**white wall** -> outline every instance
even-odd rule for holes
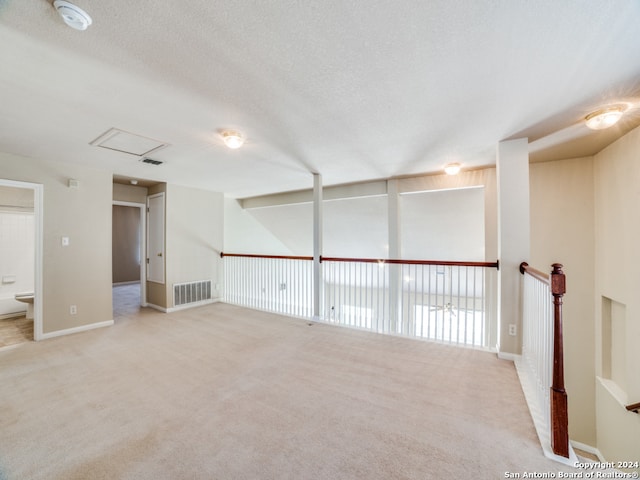
[[[447,260],[460,261],[485,261],[484,191],[482,187],[440,190],[400,195],[402,257],[408,259]]]
[[[494,168],[463,172],[456,176],[432,175],[398,179],[398,191],[409,207],[405,229],[417,228],[421,231],[404,243],[406,248],[420,257],[429,256],[423,248],[423,237],[428,236],[434,239],[430,244],[432,254],[443,258],[463,252],[481,261],[495,261],[497,257],[496,173]],[[246,209],[241,208],[238,201],[230,199],[225,200],[225,250],[246,253],[294,255],[312,255],[312,192],[307,190],[247,199],[240,202]],[[385,180],[324,188],[323,232],[324,236],[323,255],[380,258],[388,257],[387,193]],[[480,237],[466,238],[466,243],[454,252],[447,250],[449,236],[441,234],[449,225],[436,217],[443,211],[448,221],[458,224],[474,221],[474,231],[482,232]],[[436,200],[426,203],[433,207],[426,211],[423,204],[411,198],[415,192],[432,192]],[[465,202],[471,214],[457,223],[451,217],[459,216]],[[447,202],[465,197],[463,201],[453,205],[441,205],[440,198]],[[439,220],[441,232],[434,232],[431,223]],[[472,253],[465,247],[475,244]],[[428,197],[431,193],[416,193]],[[470,187],[483,187],[466,191]]]
[[[220,296],[220,291],[215,288],[220,283],[222,274],[220,253],[223,249],[224,207],[224,194],[169,184],[166,189],[166,283],[168,308],[173,306],[173,284],[206,280],[213,280],[212,296],[216,298]]]
[[[260,212],[267,214],[271,212],[266,209],[252,209],[246,210],[241,207],[237,200],[230,198],[224,198],[224,250],[229,253],[247,253],[281,255],[294,255],[292,251],[267,228],[257,219],[261,217]]]
[[[34,216],[33,212],[16,209],[11,210],[0,205],[0,315],[22,312],[26,311],[26,304],[15,300],[15,293],[34,292],[34,274],[35,246],[34,239],[35,231]]]
[[[530,164],[530,199],[531,255],[527,262],[533,267],[548,273],[553,263],[563,263],[567,281],[567,292],[564,298],[563,313],[565,384],[568,396],[569,432],[571,439],[592,446],[596,446],[595,405],[595,318],[593,305],[594,285],[594,224],[593,161],[591,157]]]
[[[623,405],[640,402],[640,270],[640,250],[638,246],[640,235],[640,163],[637,158],[640,151],[640,128],[636,128],[595,156],[594,161],[595,196],[595,288],[596,374],[599,378],[596,382],[597,447],[608,460],[640,460],[640,416],[626,411]],[[608,345],[609,349],[624,349],[626,385],[621,386],[606,378],[608,374],[603,367],[606,363],[607,346],[604,342],[610,341],[603,320],[603,307],[608,301],[612,301],[623,306],[624,318],[618,320],[624,323],[625,339],[620,345]]]

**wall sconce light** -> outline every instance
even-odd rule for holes
[[[223,141],[228,148],[235,149],[240,148],[243,144],[245,140],[243,136],[240,132],[231,130],[227,130],[222,132]]]
[[[601,109],[591,113],[585,117],[585,120],[587,127],[593,130],[600,130],[608,128],[612,126],[618,122],[626,110],[628,106],[620,104],[621,105],[614,105],[607,107]]]
[[[453,163],[446,165],[444,168],[445,173],[448,175],[457,175],[460,171],[462,166],[458,163]]]

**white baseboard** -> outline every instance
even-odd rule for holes
[[[521,356],[522,355],[505,352],[501,352],[499,351],[497,355],[499,359],[515,362],[521,358]]]
[[[525,398],[532,419],[545,457],[563,464],[572,466],[579,460],[573,449],[572,442],[569,440],[569,458],[567,458],[557,455],[552,451],[550,434],[545,426],[546,424],[544,417],[546,415],[545,408],[538,404],[536,392],[536,384],[531,373],[523,361],[521,355],[516,355],[515,367]]]
[[[148,303],[144,306],[157,310],[164,313],[170,313],[211,304],[220,302],[222,298],[216,298],[212,299],[178,306],[174,307],[162,307],[154,304]]]
[[[82,332],[98,328],[106,327],[115,325],[113,320],[109,320],[107,321],[99,322],[82,326],[45,333],[42,334],[41,339],[42,340],[48,339],[71,334]]]
[[[161,312],[166,313],[168,312],[167,308],[163,307],[150,303],[146,303],[146,305],[145,306]]]
[[[112,286],[119,286],[130,285],[139,284],[141,283],[140,280],[136,280],[134,281],[117,282],[113,282]]]
[[[198,302],[191,303],[165,309],[166,313],[171,313],[177,311],[198,307],[206,305],[220,302],[222,300],[219,298],[210,299]]]
[[[25,315],[27,311],[26,309],[23,310],[9,313],[3,314],[0,315],[0,320],[3,320],[8,319],[21,317]]]
[[[575,441],[572,440],[571,443],[574,448],[584,451],[593,455],[597,456],[600,462],[607,463],[600,451],[596,448],[592,446]]]

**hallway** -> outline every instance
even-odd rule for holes
[[[118,285],[113,285],[113,313],[114,321],[134,315],[138,314],[140,310],[141,299],[140,286],[139,282],[134,284]]]

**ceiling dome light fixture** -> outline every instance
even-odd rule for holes
[[[228,148],[235,149],[240,148],[243,144],[245,140],[243,136],[240,132],[231,130],[227,130],[222,132],[222,136],[225,143]]]
[[[600,130],[608,128],[612,126],[619,121],[622,116],[627,109],[626,105],[619,104],[606,107],[591,113],[585,117],[585,120],[587,127],[593,130]]]
[[[92,23],[92,19],[85,11],[69,2],[61,0],[55,0],[53,4],[59,14],[67,25],[77,30],[85,31]]]
[[[458,163],[450,163],[452,164],[447,164],[444,168],[445,173],[448,175],[457,175],[460,171],[462,166]]]

